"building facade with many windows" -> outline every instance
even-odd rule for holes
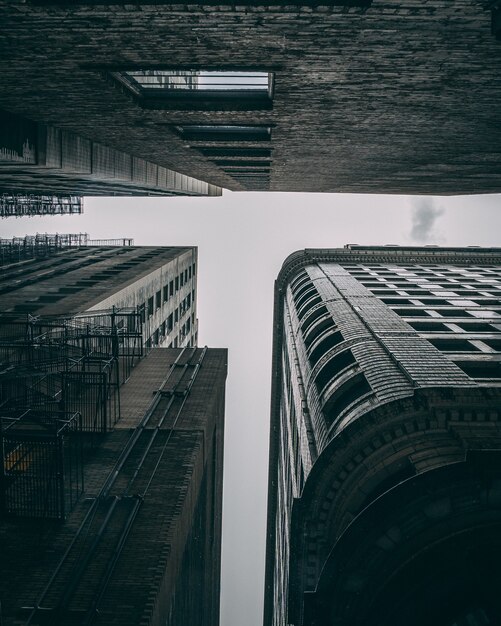
[[[264,626],[412,626],[424,623],[439,626],[498,624],[501,614],[498,590],[501,579],[499,534],[501,522],[501,248],[417,248],[347,246],[343,249],[311,249],[292,254],[285,262],[276,282],[265,607]]]
[[[70,246],[60,248],[55,255],[8,263],[3,266],[0,287],[3,313],[14,316],[25,314],[41,316],[68,316],[115,308],[137,310],[143,321],[143,334],[146,347],[183,347],[196,345],[197,335],[196,288],[197,264],[197,249],[193,247],[147,247],[112,245],[81,245],[70,242]]]
[[[217,626],[219,622],[224,414],[224,392],[227,369],[227,350],[197,348],[196,288],[197,248],[143,248],[132,246],[94,245],[79,235],[58,236],[59,247],[54,248],[55,235],[21,241],[31,249],[15,260],[19,247],[14,241],[2,267],[0,329],[0,600],[0,622],[8,626],[79,626],[94,624],[125,626]]]

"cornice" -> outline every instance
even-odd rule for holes
[[[285,260],[277,278],[278,289],[284,289],[288,283],[298,271],[309,264],[322,262],[339,263],[423,263],[464,265],[501,264],[501,247],[435,247],[365,246],[356,246],[349,244],[343,248],[313,249],[298,250],[289,255]]]

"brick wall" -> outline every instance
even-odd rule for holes
[[[500,132],[495,116],[501,93],[501,49],[490,31],[490,12],[475,0],[374,0],[369,8],[333,6],[279,6],[147,4],[123,5],[89,4],[38,5],[11,0],[0,7],[4,36],[0,44],[0,106],[31,118],[53,124],[109,146],[224,187],[238,189],[243,187],[194,148],[222,145],[184,141],[172,127],[177,124],[264,124],[272,126],[271,189],[293,191],[452,193],[499,192]],[[275,72],[273,109],[260,111],[144,110],[125,90],[104,77],[107,70],[133,67],[259,69]],[[247,144],[262,149],[262,142]],[[238,141],[227,146],[243,147]]]

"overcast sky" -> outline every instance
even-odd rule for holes
[[[195,245],[199,247],[198,293],[199,344],[229,348],[229,374],[227,383],[223,547],[222,626],[261,626],[262,614],[270,379],[273,290],[274,280],[286,256],[295,250],[310,247],[342,247],[345,243],[382,244],[501,245],[501,195],[440,198],[335,194],[226,193],[220,198],[86,198],[84,215],[68,217],[7,219],[0,223],[2,237],[43,232],[88,232],[92,238],[133,237],[136,245]]]

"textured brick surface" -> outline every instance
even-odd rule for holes
[[[170,4],[94,5],[36,5],[20,0],[4,0],[0,13],[0,105],[30,118],[63,127],[84,137],[224,187],[239,189],[238,183],[181,138],[172,127],[177,124],[202,123],[230,124],[245,123],[272,125],[272,164],[270,189],[279,190],[369,192],[447,193],[500,192],[499,177],[501,134],[496,114],[501,94],[501,46],[490,33],[490,12],[477,0],[374,0],[368,9],[319,6],[210,6]],[[273,111],[206,111],[146,110],[102,74],[108,69],[144,68],[261,69],[275,72]]]
[[[133,395],[135,404],[124,408],[125,422],[101,440],[88,454],[85,469],[85,494],[66,522],[59,524],[22,520],[1,521],[0,526],[0,595],[2,599],[2,623],[8,626],[22,623],[22,606],[32,606],[55,572],[54,578],[40,604],[48,608],[55,607],[67,589],[115,498],[117,503],[100,543],[70,597],[67,614],[63,613],[54,623],[63,626],[81,623],[77,613],[89,610],[96,599],[100,611],[92,623],[121,626],[218,626],[221,533],[224,382],[226,375],[226,350],[208,350],[189,395],[169,396],[174,391],[183,392],[194,369],[193,364],[185,368],[172,367],[181,350],[155,349],[133,373],[129,391],[125,384],[123,402],[127,404]],[[158,389],[169,371],[173,374],[162,387],[167,399],[172,398],[167,422],[159,422],[166,409],[165,401],[157,406],[131,454],[120,469],[108,497],[101,499],[58,573],[55,568],[72,541],[86,513],[116,464],[124,447],[150,404],[153,390]],[[141,505],[110,578],[103,587],[103,575],[112,559],[117,540],[138,494]],[[194,349],[184,352],[183,363],[193,354],[195,364],[203,350]],[[143,465],[139,463],[152,441]],[[150,366],[153,362],[157,371],[152,375]],[[186,375],[178,386],[181,370]],[[41,624],[37,615],[32,623]],[[101,598],[97,595],[101,588],[104,592]],[[150,437],[158,429],[155,438]]]
[[[332,624],[356,626],[412,623],[404,618],[390,622],[372,614],[368,597],[379,589],[378,573],[370,582],[363,568],[379,557],[389,573],[404,565],[396,558],[390,566],[379,553],[392,543],[392,532],[400,532],[399,547],[407,555],[424,549],[433,531],[425,527],[440,507],[426,492],[421,502],[412,500],[431,473],[438,478],[458,471],[457,483],[450,477],[445,514],[448,524],[469,532],[475,527],[461,507],[474,511],[479,499],[468,500],[471,492],[467,482],[485,476],[471,459],[487,450],[501,452],[501,372],[500,325],[501,315],[501,249],[377,248],[355,246],[342,250],[309,250],[289,256],[276,283],[270,467],[265,626]],[[375,509],[385,518],[385,535],[363,543],[372,531]],[[345,576],[351,567],[350,555],[358,544],[365,546],[358,569],[352,580]],[[490,501],[478,517],[501,520],[497,504]],[[410,538],[418,527],[423,534],[411,547]],[[468,368],[475,364],[493,366],[484,370]],[[315,445],[304,446],[303,431]],[[392,518],[395,511],[402,512],[402,522]],[[435,538],[445,542],[447,528]]]

